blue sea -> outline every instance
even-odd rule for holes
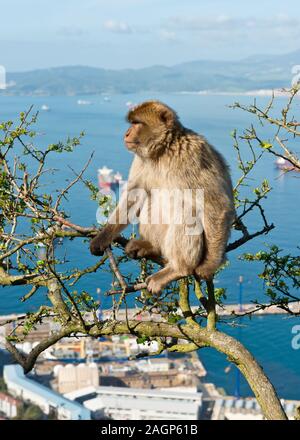
[[[35,110],[40,110],[43,103],[50,107],[50,112],[40,111],[36,128],[38,135],[35,142],[42,146],[64,140],[69,136],[77,136],[83,129],[86,133],[81,145],[71,154],[64,153],[49,159],[48,168],[56,169],[55,174],[48,173],[45,177],[43,192],[52,191],[57,187],[62,189],[74,175],[70,167],[79,172],[93,150],[93,161],[85,174],[86,178],[97,184],[97,169],[105,164],[127,177],[132,156],[124,147],[122,138],[127,126],[125,119],[127,101],[135,103],[148,99],[160,99],[176,109],[184,125],[202,134],[225,156],[231,168],[233,181],[238,179],[237,161],[230,132],[236,128],[241,135],[243,129],[256,122],[249,114],[228,107],[236,101],[246,104],[252,103],[254,98],[243,96],[219,96],[172,94],[155,94],[113,95],[110,101],[105,101],[102,96],[58,97],[0,97],[0,121],[15,120],[20,112],[26,110],[33,104]],[[261,269],[259,265],[241,261],[238,256],[245,252],[255,252],[267,245],[276,244],[287,252],[297,253],[300,240],[299,223],[300,211],[299,194],[300,182],[295,174],[283,175],[273,166],[273,157],[267,153],[257,165],[249,182],[254,188],[266,177],[274,189],[264,204],[266,217],[277,226],[269,235],[258,237],[239,250],[227,254],[231,265],[219,276],[217,287],[225,287],[227,291],[227,303],[238,302],[238,279],[241,274],[244,278],[243,302],[247,303],[256,299],[267,300],[263,292],[263,286],[257,275]],[[300,400],[300,351],[291,347],[293,325],[300,324],[299,319],[273,315],[261,317],[244,318],[234,327],[221,323],[221,328],[242,340],[257,358],[271,379],[281,397]],[[208,371],[207,380],[214,382],[231,394],[249,395],[250,391],[244,381],[237,376],[235,368],[227,369],[228,363],[225,357],[210,349],[202,349],[200,357]],[[65,205],[73,222],[85,226],[96,224],[96,203],[89,199],[89,194],[84,185],[79,184],[70,192],[69,201]],[[16,287],[0,289],[0,315],[33,310],[45,299],[45,292],[39,291],[29,302],[21,303],[19,299],[28,289]],[[96,261],[89,253],[88,246],[82,239],[70,242],[66,241],[58,252],[67,257],[66,267],[84,267]],[[110,288],[111,276],[108,271],[100,271],[87,277],[76,285],[77,290],[83,289],[95,295],[98,287],[102,292]],[[256,213],[249,215],[247,223],[250,232],[262,226],[261,220]],[[269,128],[256,125],[264,141],[273,133]],[[260,97],[255,101],[264,108],[269,100],[265,97]],[[286,98],[280,97],[275,104],[275,112],[284,104]],[[103,308],[110,308],[110,299],[102,297]],[[91,101],[91,105],[77,105],[78,99]],[[299,99],[295,104],[295,117],[299,120]],[[131,272],[137,273],[138,267],[132,262],[129,268]],[[249,158],[249,152],[244,145],[242,152]],[[134,301],[129,299],[129,305]]]

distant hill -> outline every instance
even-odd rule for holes
[[[260,89],[270,89],[290,86],[292,77],[291,67],[300,63],[300,50],[284,55],[261,55],[249,57],[239,61],[221,61],[201,60],[179,64],[171,67],[161,66],[155,66],[139,69],[107,70],[107,69],[79,66],[60,67],[23,72],[7,73],[7,80],[9,87],[0,93],[16,95],[74,95],[108,93],[129,93],[151,91],[178,92],[184,91],[191,92],[207,90],[217,92],[243,92]]]

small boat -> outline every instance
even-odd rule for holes
[[[113,169],[111,169],[105,166],[102,167],[97,170],[98,179],[98,183],[99,189],[113,190],[114,192],[117,188],[121,188],[124,185],[125,181],[124,182],[123,177],[118,171],[117,173],[113,173]]]
[[[46,111],[50,111],[50,107],[48,105],[44,104],[41,106],[41,110]]]
[[[77,100],[77,104],[80,105],[91,105],[91,101],[86,100],[82,100],[81,99]]]
[[[288,171],[296,170],[293,164],[288,160],[282,157],[278,157],[275,162],[276,169],[277,168],[281,170]]]
[[[108,96],[104,96],[103,100],[106,102],[110,102],[111,100],[112,99]]]
[[[112,176],[113,169],[109,169],[108,167],[104,166],[101,168],[99,168],[97,172],[98,176],[98,183],[100,188],[106,187],[106,186],[110,187],[110,186],[113,181],[113,174]]]

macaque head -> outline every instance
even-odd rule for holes
[[[131,125],[125,134],[124,141],[127,148],[143,158],[149,158],[154,159],[159,157],[169,145],[172,139],[174,132],[180,127],[180,123],[176,113],[169,107],[158,101],[146,101],[130,110],[127,116],[127,120]]]

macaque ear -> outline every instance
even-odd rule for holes
[[[176,119],[177,119],[176,115],[172,110],[167,108],[162,108],[159,114],[160,119],[167,127],[171,127],[173,126]]]

